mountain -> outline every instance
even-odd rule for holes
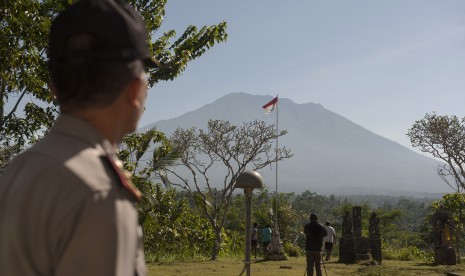
[[[291,149],[294,156],[278,163],[278,191],[300,193],[307,190],[321,194],[377,194],[423,196],[427,194],[438,194],[448,192],[448,187],[436,173],[437,161],[414,152],[399,144],[374,133],[339,115],[326,109],[322,105],[313,103],[298,104],[289,99],[279,98],[279,129],[289,132],[279,139],[279,146],[285,146]],[[276,109],[271,115],[265,115],[261,107],[273,98],[269,96],[261,96],[242,93],[232,93],[198,109],[172,119],[159,121],[142,128],[145,129],[155,128],[169,135],[178,127],[187,128],[194,126],[198,128],[205,128],[209,119],[227,120],[234,124],[240,124],[257,119],[276,124]],[[275,190],[275,173],[274,168],[264,168],[260,172],[270,190]]]

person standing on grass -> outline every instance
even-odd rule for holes
[[[257,254],[258,240],[258,224],[255,222],[253,226],[252,232],[251,243],[252,252],[253,252],[255,260],[257,258]]]
[[[270,224],[267,224],[265,228],[262,229],[262,237],[261,235],[262,240],[262,244],[264,252],[263,251],[264,256],[265,260],[270,250],[269,248],[271,243],[271,239],[272,231],[270,227]]]
[[[326,256],[325,261],[329,261],[334,244],[335,246],[336,240],[336,234],[334,229],[331,225],[331,222],[329,221],[328,220],[325,224],[325,228],[327,232],[327,234],[324,238],[324,243],[326,254]]]
[[[133,184],[122,168],[122,163],[117,157],[117,149],[124,136],[135,131],[147,97],[147,84],[145,68],[158,67],[158,62],[150,57],[147,32],[141,16],[124,0],[81,0],[76,1],[53,20],[49,37],[48,64],[51,78],[49,86],[60,107],[60,116],[43,139],[11,161],[0,179],[0,275],[109,276],[143,276],[147,274],[141,228],[138,223],[138,214],[134,204],[142,199],[141,193]]]
[[[313,269],[315,266],[316,276],[322,276],[321,265],[321,250],[323,242],[323,239],[327,234],[325,227],[318,222],[318,218],[316,214],[310,214],[310,222],[304,226],[304,232],[306,236],[306,253],[307,271],[308,275],[313,276]]]

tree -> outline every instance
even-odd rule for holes
[[[192,259],[199,256],[205,257],[211,249],[214,239],[213,232],[208,221],[202,216],[189,207],[185,198],[180,200],[176,200],[176,190],[172,189],[169,190],[163,189],[159,185],[155,185],[152,193],[154,206],[142,224],[144,231],[144,245],[147,258],[152,261],[158,261],[172,260],[173,255],[180,259]]]
[[[341,207],[343,204],[340,199],[336,198],[334,195],[326,196],[316,194],[318,193],[311,192],[307,190],[300,195],[296,197],[293,203],[293,208],[305,214],[303,223],[308,223],[310,214],[313,213],[317,214],[322,221],[320,222],[330,221],[332,225],[336,230],[340,228],[344,211],[341,211]],[[352,205],[346,209],[351,211]]]
[[[0,90],[1,97],[0,110],[0,169],[3,169],[11,158],[43,135],[52,124],[58,113],[55,100],[49,92],[48,85],[49,76],[46,59],[48,36],[52,19],[62,10],[71,4],[74,0],[22,0],[20,1],[2,1],[2,7],[0,11]],[[160,81],[172,80],[182,73],[189,62],[199,57],[216,43],[225,41],[227,38],[225,21],[217,25],[205,26],[199,29],[194,26],[190,26],[177,38],[174,29],[159,35],[155,41],[150,41],[151,54],[161,61],[163,67],[149,72],[149,87]],[[163,21],[167,0],[131,0],[130,3],[137,8],[145,20],[149,37],[154,38]]]
[[[207,130],[193,128],[189,129],[178,128],[173,134],[170,139],[174,147],[181,155],[179,166],[167,169],[169,178],[172,184],[187,191],[191,197],[196,199],[198,205],[210,222],[215,234],[215,243],[212,250],[211,258],[216,260],[223,240],[221,233],[224,226],[227,213],[230,204],[235,182],[239,174],[247,169],[259,170],[273,163],[292,156],[289,149],[283,148],[273,149],[273,141],[279,137],[285,135],[287,131],[281,131],[277,133],[273,125],[267,125],[262,121],[256,121],[245,123],[241,126],[235,126],[226,121],[216,120],[209,120]],[[215,172],[218,173],[218,169],[222,170],[215,179]],[[220,183],[213,181],[218,178],[222,179]]]
[[[460,263],[461,258],[460,255],[461,242],[461,238],[463,234],[463,212],[465,204],[465,194],[457,192],[456,193],[448,194],[444,195],[441,200],[437,201],[433,203],[433,209],[434,211],[438,210],[440,205],[444,206],[446,210],[450,211],[453,219],[455,236],[455,242],[457,257],[457,263]]]
[[[289,202],[288,204],[280,204],[278,208],[278,221],[280,236],[284,243],[292,244],[296,244],[297,241],[303,228],[302,223],[308,216],[296,210],[292,206]]]
[[[136,133],[126,136],[118,152],[118,157],[124,161],[123,168],[129,174],[136,187],[140,190],[143,195],[142,201],[137,204],[139,219],[139,224],[143,225],[150,214],[154,212],[158,203],[156,195],[155,180],[161,180],[168,189],[169,185],[159,172],[164,167],[172,165],[179,156],[163,133],[155,130],[150,130],[143,133]],[[150,149],[154,149],[149,157],[148,154]]]
[[[1,96],[0,111],[0,139],[2,159],[1,168],[5,166],[11,157],[18,153],[28,144],[34,142],[37,137],[50,126],[57,111],[54,104],[52,95],[48,92],[47,85],[48,75],[45,58],[48,33],[52,17],[64,7],[57,1],[42,1],[27,0],[23,1],[2,1],[0,32],[0,92]]]
[[[450,209],[457,212],[457,219],[456,241],[458,262],[460,262],[460,254],[459,250],[462,225],[462,214],[465,207],[461,193],[465,188],[465,118],[460,119],[456,116],[441,116],[433,113],[431,114],[426,114],[422,120],[416,121],[407,134],[410,138],[411,142],[414,147],[419,147],[421,151],[429,153],[445,162],[437,167],[437,171],[439,175],[456,193],[448,195],[442,198],[442,203],[447,204]]]
[[[264,227],[267,223],[273,225],[273,221],[275,217],[274,214],[274,209],[276,205],[273,201],[275,197],[274,193],[270,193],[268,187],[266,187],[260,191],[254,192],[252,199],[252,213],[253,221],[257,223],[260,228]],[[242,196],[242,203],[244,206],[244,199]]]
[[[441,177],[450,187],[459,192],[465,188],[465,118],[461,119],[455,116],[440,116],[433,113],[426,115],[423,119],[416,121],[407,134],[411,141],[412,146],[417,147],[423,152],[430,153],[433,157],[438,158],[446,163],[438,166],[437,171]],[[451,177],[455,184],[451,184]]]
[[[210,250],[214,240],[213,232],[208,221],[190,208],[185,198],[180,200],[175,190],[171,188],[169,183],[162,172],[165,167],[173,165],[180,155],[173,149],[169,141],[163,133],[152,129],[143,133],[136,133],[126,136],[118,152],[119,158],[125,161],[123,165],[126,174],[130,174],[133,182],[143,195],[142,200],[136,204],[140,224],[144,233],[144,246],[147,258],[157,262],[168,256],[176,256],[180,258],[193,258]],[[166,189],[163,189],[157,181],[161,181]]]

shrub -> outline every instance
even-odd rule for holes
[[[223,241],[221,245],[221,249],[219,253],[219,257],[232,258],[243,258],[245,249],[245,236],[243,233],[239,233],[235,231],[230,231],[226,230],[226,231],[222,230],[225,231],[222,233]]]
[[[296,245],[294,245],[290,243],[284,243],[283,247],[284,251],[288,256],[293,257],[298,257],[304,255],[305,255],[302,249]]]
[[[383,259],[391,260],[410,261],[433,262],[433,252],[426,250],[422,250],[414,246],[403,247],[403,248],[399,247],[391,246],[386,243],[383,243],[382,253],[383,255]]]
[[[175,190],[164,191],[157,185],[153,189],[150,209],[147,211],[142,225],[144,233],[144,247],[148,262],[201,259],[208,258],[214,241],[214,234],[207,220],[197,214],[190,208],[189,208],[185,200],[175,201]]]

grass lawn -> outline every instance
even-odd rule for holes
[[[327,275],[366,275],[375,276],[430,275],[446,275],[447,272],[456,272],[461,275],[465,276],[465,265],[463,264],[452,266],[435,266],[431,264],[426,264],[407,261],[394,261],[384,260],[382,265],[371,265],[367,262],[362,262],[354,264],[345,264],[337,263],[336,260],[325,263]],[[243,262],[239,260],[227,259],[220,259],[213,261],[201,261],[149,264],[149,275],[153,276],[158,275],[174,276],[191,275],[208,276],[212,275],[231,276],[237,276],[242,272],[243,266]],[[288,260],[282,261],[252,261],[251,268],[251,275],[264,276],[275,275],[292,276],[296,275],[303,276],[305,272],[305,257],[288,257]],[[323,267],[323,275],[326,275]]]

